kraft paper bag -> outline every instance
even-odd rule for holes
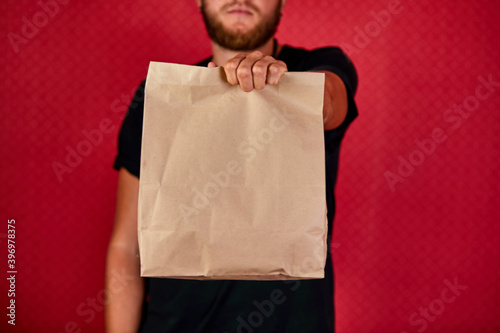
[[[223,68],[209,68],[165,63],[151,62],[146,82],[139,199],[138,230],[142,276],[199,279],[275,280],[323,278],[327,249],[326,239],[327,233],[323,118],[322,114],[324,86],[324,75],[320,73],[285,73],[277,86],[267,86],[262,91],[243,92],[239,86],[231,86],[225,78]]]

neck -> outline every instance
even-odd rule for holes
[[[212,61],[218,66],[223,66],[227,61],[235,56],[240,53],[250,53],[256,51],[261,51],[264,55],[268,55],[276,57],[281,49],[281,45],[277,44],[276,50],[274,50],[274,38],[271,38],[264,44],[260,47],[256,49],[248,51],[241,52],[241,51],[232,50],[224,48],[218,44],[212,41],[212,50],[213,54]],[[275,52],[277,54],[272,54]]]

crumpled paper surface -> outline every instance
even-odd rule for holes
[[[323,117],[324,73],[285,73],[277,86],[268,86],[260,91],[244,92],[237,86],[231,86],[224,77],[223,69],[151,62],[146,82],[139,199],[138,230],[142,276],[199,279],[276,280],[323,278],[327,250],[326,237],[327,233]]]

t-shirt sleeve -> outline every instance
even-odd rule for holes
[[[144,98],[145,82],[144,80],[138,88],[132,100],[122,124],[118,139],[118,152],[113,166],[117,171],[122,167],[126,169],[132,174],[138,177],[140,176],[140,162],[141,154],[142,132],[144,108]]]

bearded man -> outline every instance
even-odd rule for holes
[[[138,254],[137,218],[142,128],[144,82],[136,94],[123,123],[119,139],[119,149],[114,166],[119,172],[119,178],[115,224],[109,246],[106,273],[106,328],[108,333],[149,332],[173,333],[214,332],[220,333],[285,332],[309,333],[334,332],[333,273],[331,257],[328,253],[324,279],[287,281],[207,281],[152,278],[141,278]],[[353,99],[357,86],[357,76],[353,65],[339,48],[329,47],[310,51],[279,44],[274,37],[286,0],[196,0],[211,40],[213,55],[197,65],[210,67],[223,66],[229,83],[240,86],[243,91],[262,90],[267,84],[276,85],[286,71],[313,71],[325,73],[324,107],[323,114],[325,135],[326,179],[329,233],[327,241],[330,245],[335,205],[333,190],[336,180],[340,144],[346,130],[358,113]],[[124,276],[125,284],[116,285],[116,272]]]

